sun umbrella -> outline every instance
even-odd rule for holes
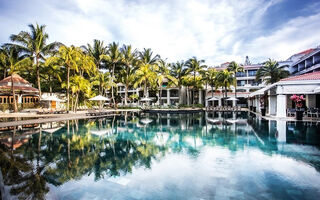
[[[212,98],[207,99],[207,101],[214,101],[219,100],[219,99],[215,97],[210,97]]]
[[[151,101],[153,100],[147,97],[140,99],[140,101],[145,101],[148,102],[146,101]]]
[[[101,95],[97,95],[99,96],[96,96],[92,98],[91,98],[88,100],[95,101],[110,101],[110,99]]]
[[[101,110],[101,107],[102,101],[110,101],[110,99],[106,97],[99,95],[97,96],[96,96],[92,98],[91,98],[88,100],[95,101],[100,101],[99,110]]]
[[[226,100],[230,101],[238,101],[238,99],[234,97],[231,97]]]
[[[147,118],[145,118],[140,121],[144,124],[148,124],[152,122],[154,120]]]
[[[65,100],[62,100],[58,98],[55,96],[50,96],[44,99],[41,100],[44,101],[52,101],[61,102],[65,102]]]

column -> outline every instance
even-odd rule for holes
[[[286,101],[287,101],[286,95],[280,94],[282,95],[277,95],[276,108],[276,116],[279,117],[286,117],[286,113],[287,105]]]
[[[202,102],[202,93],[201,89],[197,92],[199,92],[199,96],[198,103],[201,104],[202,104],[203,100]]]
[[[222,101],[221,97],[218,101],[218,106],[221,106],[222,105]]]
[[[167,105],[168,105],[172,104],[170,102],[170,89],[167,89]]]

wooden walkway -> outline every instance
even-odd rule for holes
[[[120,114],[109,113],[105,115],[101,115],[97,117],[95,116],[86,116],[85,112],[80,114],[61,114],[49,117],[45,116],[37,116],[40,118],[36,119],[33,119],[16,121],[0,122],[0,128],[7,127],[26,125],[30,124],[43,123],[53,122],[60,121],[64,121],[76,119],[96,118],[97,118],[117,116]]]

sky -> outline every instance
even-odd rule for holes
[[[9,35],[16,34],[23,30],[29,31],[27,24],[45,24],[49,37],[49,42],[58,41],[68,45],[74,45],[79,46],[93,43],[93,39],[103,40],[107,44],[114,41],[120,44],[130,44],[136,49],[151,48],[155,54],[158,54],[169,62],[174,62],[188,59],[194,56],[200,59],[204,59],[209,66],[215,66],[228,61],[244,62],[245,56],[249,56],[251,63],[263,62],[269,58],[277,60],[285,60],[294,54],[307,49],[316,47],[320,45],[320,0],[314,0],[62,0],[0,0],[0,44],[9,42]]]

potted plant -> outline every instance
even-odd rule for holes
[[[262,116],[265,116],[266,112],[265,103],[265,96],[262,96],[260,99],[261,113]]]
[[[294,101],[296,106],[296,119],[298,120],[302,120],[304,111],[300,108],[302,108],[302,102],[306,99],[302,96],[304,95],[295,95],[295,94],[291,96],[290,99]]]

